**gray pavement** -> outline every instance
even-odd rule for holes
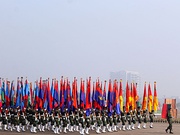
[[[148,127],[145,129],[138,129],[131,131],[121,131],[109,133],[110,132],[105,133],[101,133],[101,134],[112,135],[167,135],[167,132],[166,134],[165,130],[168,125],[168,123],[154,123],[154,128],[150,128]],[[22,134],[29,135],[35,134],[40,135],[44,134],[45,135],[51,135],[55,133],[48,131],[45,132],[31,133],[29,131],[17,133],[16,131],[10,132],[12,131],[0,131],[0,135],[18,135]],[[180,124],[175,124],[174,122],[173,126],[173,130],[174,134],[180,135]],[[80,135],[78,132],[74,132],[72,133],[68,132],[66,135]],[[90,131],[90,135],[97,135],[94,131]],[[60,134],[61,135],[61,134],[65,135],[65,134],[64,133],[60,133]]]

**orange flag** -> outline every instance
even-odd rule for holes
[[[154,111],[157,111],[158,107],[158,100],[156,88],[156,82],[154,82],[154,93],[153,106]]]
[[[143,100],[142,105],[142,110],[146,110],[147,108],[147,100],[146,87],[146,83],[145,81],[144,88]]]
[[[122,86],[122,78],[120,81],[119,94],[120,106],[120,110],[123,111],[123,99]]]
[[[148,111],[151,112],[152,111],[152,107],[153,101],[151,89],[150,84],[148,86]]]
[[[135,104],[134,93],[134,83],[131,83],[131,102],[132,110],[136,109],[135,108]]]
[[[130,93],[128,82],[127,81],[126,88],[126,111],[129,112],[130,100],[130,96],[131,98]]]
[[[136,90],[137,84],[136,86],[134,82],[133,84],[133,88],[134,96],[134,100],[135,104],[134,105],[134,109],[137,109],[137,106],[136,104],[138,100],[137,88]]]

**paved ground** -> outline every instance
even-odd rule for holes
[[[138,129],[131,131],[120,131],[111,133],[107,132],[108,133],[104,133],[102,134],[111,135],[120,135],[118,134],[125,135],[167,135],[167,132],[166,134],[165,130],[168,125],[167,123],[154,123],[154,128],[150,129],[151,128],[143,129],[140,130]],[[32,133],[28,132],[24,132],[18,133],[14,131],[15,132],[7,131],[0,131],[0,135],[18,135],[23,134],[28,135],[32,135]],[[173,130],[174,134],[180,135],[180,124],[173,124]],[[35,134],[42,135],[42,134],[46,135],[55,134],[49,131],[45,131],[47,132],[39,132]],[[68,135],[79,135],[79,133],[78,132],[74,132],[72,133],[68,133]],[[91,135],[96,135],[94,134],[98,135],[93,131],[90,132]],[[64,133],[60,133],[60,134],[64,134],[65,135]]]

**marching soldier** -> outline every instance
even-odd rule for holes
[[[131,118],[132,112],[132,106],[130,106],[129,108],[129,112],[128,110],[126,117],[128,118],[126,118],[128,122],[128,125],[127,130],[133,130],[131,128],[132,116]]]
[[[62,117],[63,131],[65,133],[67,133],[67,126],[68,122],[66,114],[67,112],[66,108],[62,113]]]
[[[153,124],[154,120],[153,120],[155,115],[154,112],[154,110],[151,110],[153,111],[149,112],[150,124],[150,128],[153,128]]]
[[[19,114],[17,109],[15,109],[14,112],[14,126],[18,127],[17,128],[17,132],[20,132],[19,119]]]
[[[121,112],[121,116],[122,126],[122,130],[125,131],[127,129],[125,129],[126,115],[126,109],[124,105],[123,107],[123,111]]]
[[[69,131],[72,132],[73,132],[74,120],[74,115],[72,110],[71,108],[69,115],[70,126]]]
[[[142,117],[143,119],[144,125],[143,123],[143,128],[146,128],[147,118],[147,110],[144,110],[143,113]]]
[[[107,115],[105,110],[102,110],[102,114],[101,112],[102,118],[102,124],[103,122],[102,132],[105,133],[106,132],[107,120]]]
[[[77,108],[75,111],[74,124],[74,131],[79,131],[78,126],[79,128],[79,113]]]
[[[26,122],[24,113],[21,109],[20,112],[20,119],[19,117],[20,124],[22,127],[22,131],[25,131],[25,126]]]
[[[95,129],[96,118],[95,111],[96,110],[92,109],[91,116],[90,115],[91,123],[91,129],[94,130],[95,130],[94,127]]]
[[[101,120],[100,111],[98,109],[96,112],[96,116],[97,124],[96,133],[102,133],[100,132]]]
[[[0,130],[2,130],[2,108],[0,108]]]
[[[135,127],[134,125],[136,124],[136,110],[135,110],[133,111],[132,112],[132,128],[134,131]]]
[[[54,119],[55,127],[54,132],[55,134],[59,134],[59,124],[60,126],[59,119],[59,112],[57,108],[56,108],[54,112]]]
[[[113,125],[114,123],[113,127],[113,131],[117,131],[117,115],[116,110],[114,110],[113,117]]]
[[[4,127],[5,132],[7,129],[8,131],[7,126],[8,122],[7,118],[6,111],[4,108],[2,111],[2,119]]]
[[[80,134],[83,135],[84,135],[85,126],[85,122],[83,110],[80,110],[79,112],[79,116],[80,130]]]
[[[91,125],[90,119],[90,115],[87,113],[86,112],[86,116],[85,120],[86,126],[85,133],[88,134],[89,134],[89,130]]]
[[[141,124],[142,120],[140,119],[142,119],[140,106],[138,106],[137,110],[137,114],[136,114],[138,121],[138,129],[142,128],[141,127]]]
[[[172,129],[172,121],[171,108],[169,108],[167,114],[167,120],[169,125],[165,131],[166,131],[167,134],[168,132],[169,129],[171,131],[168,133],[173,134]]]

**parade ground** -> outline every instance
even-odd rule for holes
[[[117,135],[121,134],[122,135],[162,135],[169,134],[165,132],[165,130],[168,125],[168,123],[154,123],[154,127],[152,128],[147,127],[146,129],[138,129],[131,131],[121,131],[119,130],[118,132],[114,132],[110,133],[111,132],[101,133],[102,134],[111,135],[109,134]],[[13,131],[14,132],[8,131],[0,131],[0,134],[3,135],[16,135],[23,134],[30,135],[35,134],[40,135],[44,134],[46,135],[55,134],[51,131],[40,132],[34,133],[30,133],[29,131],[23,132],[17,133],[19,132]],[[174,123],[173,126],[173,130],[174,134],[180,135],[180,124],[178,124]],[[77,132],[69,132],[66,134],[70,135],[70,134],[73,135],[81,135]],[[95,135],[97,133],[94,131],[90,131],[90,133],[91,135]],[[66,133],[59,133],[61,134],[65,134]]]

